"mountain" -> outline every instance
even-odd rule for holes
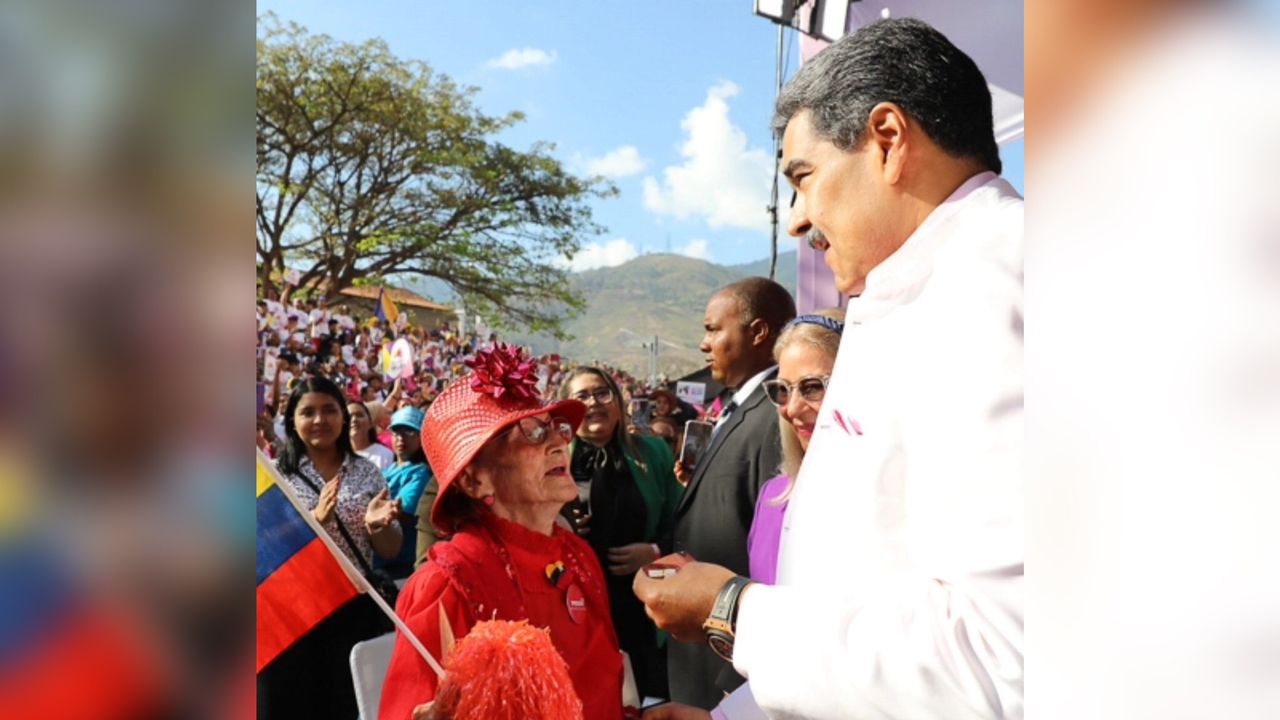
[[[678,255],[649,253],[615,267],[597,269],[572,275],[572,282],[588,303],[583,314],[567,323],[567,329],[574,339],[563,343],[547,336],[508,334],[509,341],[531,346],[536,354],[555,352],[581,362],[604,362],[642,377],[649,374],[648,351],[642,346],[659,336],[658,372],[675,378],[702,367],[705,360],[697,348],[703,334],[702,317],[707,300],[717,288],[747,276],[768,274],[769,258],[731,267]],[[779,254],[777,280],[794,294],[796,285],[796,259],[794,251]]]
[[[795,296],[797,285],[797,264],[796,251],[780,252],[777,259],[775,279],[786,288]],[[729,266],[728,269],[742,277],[757,276],[768,277],[770,260],[766,257],[760,260],[740,265]]]

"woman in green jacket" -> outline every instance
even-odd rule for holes
[[[633,576],[643,566],[662,556],[667,548],[659,547],[669,536],[674,513],[683,489],[673,474],[674,458],[670,449],[660,438],[629,433],[622,393],[608,373],[594,367],[580,367],[570,371],[560,387],[560,397],[578,399],[588,406],[586,415],[571,446],[571,472],[579,490],[579,500],[568,504],[562,512],[579,534],[591,544],[606,572],[612,616],[622,649],[629,654],[641,696],[668,698],[665,662],[657,630],[631,589]]]

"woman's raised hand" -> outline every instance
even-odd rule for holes
[[[338,473],[322,487],[317,504],[313,511],[314,518],[322,524],[327,522],[332,515],[336,508],[342,473]]]
[[[399,500],[390,500],[388,488],[384,488],[371,499],[366,509],[365,520],[366,525],[370,532],[376,532],[384,528],[395,520],[400,510]]]

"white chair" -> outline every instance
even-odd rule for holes
[[[350,659],[360,720],[376,720],[385,677],[394,645],[395,631],[355,644],[351,650]]]

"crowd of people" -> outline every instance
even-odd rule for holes
[[[469,372],[465,363],[477,350],[493,348],[500,340],[497,333],[474,329],[465,333],[447,320],[430,327],[409,322],[407,313],[401,313],[395,322],[374,317],[363,318],[342,304],[331,310],[324,298],[306,299],[295,297],[281,300],[272,288],[257,300],[256,335],[259,446],[274,458],[284,431],[284,404],[296,383],[309,377],[325,377],[335,383],[350,402],[365,404],[359,412],[374,428],[373,460],[390,457],[392,411],[408,404],[423,410],[452,382]],[[624,393],[625,399],[646,398],[656,391],[674,410],[655,413],[654,417],[692,418],[688,404],[677,400],[661,375],[652,383],[602,361],[590,364],[608,374]],[[552,352],[534,358],[539,390],[550,397],[560,386],[566,374],[579,365]],[[402,337],[408,345],[410,369],[405,370],[392,352],[393,342]],[[659,421],[659,433],[674,442],[677,430],[665,419]],[[361,440],[357,449],[366,449]]]
[[[724,392],[700,409],[609,368],[536,357],[489,337],[371,323],[305,304],[281,311],[270,297],[258,303],[263,355],[281,347],[259,424],[259,443],[273,447],[281,473],[352,560],[372,577],[405,578],[395,610],[435,656],[484,620],[525,620],[548,631],[588,719],[633,717],[670,718],[1018,717],[1021,713],[1021,499],[1017,474],[1021,432],[1021,198],[1000,178],[988,89],[975,64],[940,33],[917,20],[889,20],[864,27],[832,45],[797,74],[779,97],[774,127],[783,134],[783,167],[796,192],[788,230],[823,253],[848,306],[798,314],[791,294],[772,280],[752,277],[721,288],[707,300],[701,349]],[[329,618],[259,675],[259,716],[354,715],[347,657],[354,642],[388,631],[372,604],[360,597]],[[431,717],[439,679],[406,638],[397,635],[378,710],[384,720]],[[407,337],[420,363],[388,382],[383,345]],[[681,436],[701,422],[709,433],[695,463],[682,457]],[[649,400],[645,423],[631,416],[632,398]]]

